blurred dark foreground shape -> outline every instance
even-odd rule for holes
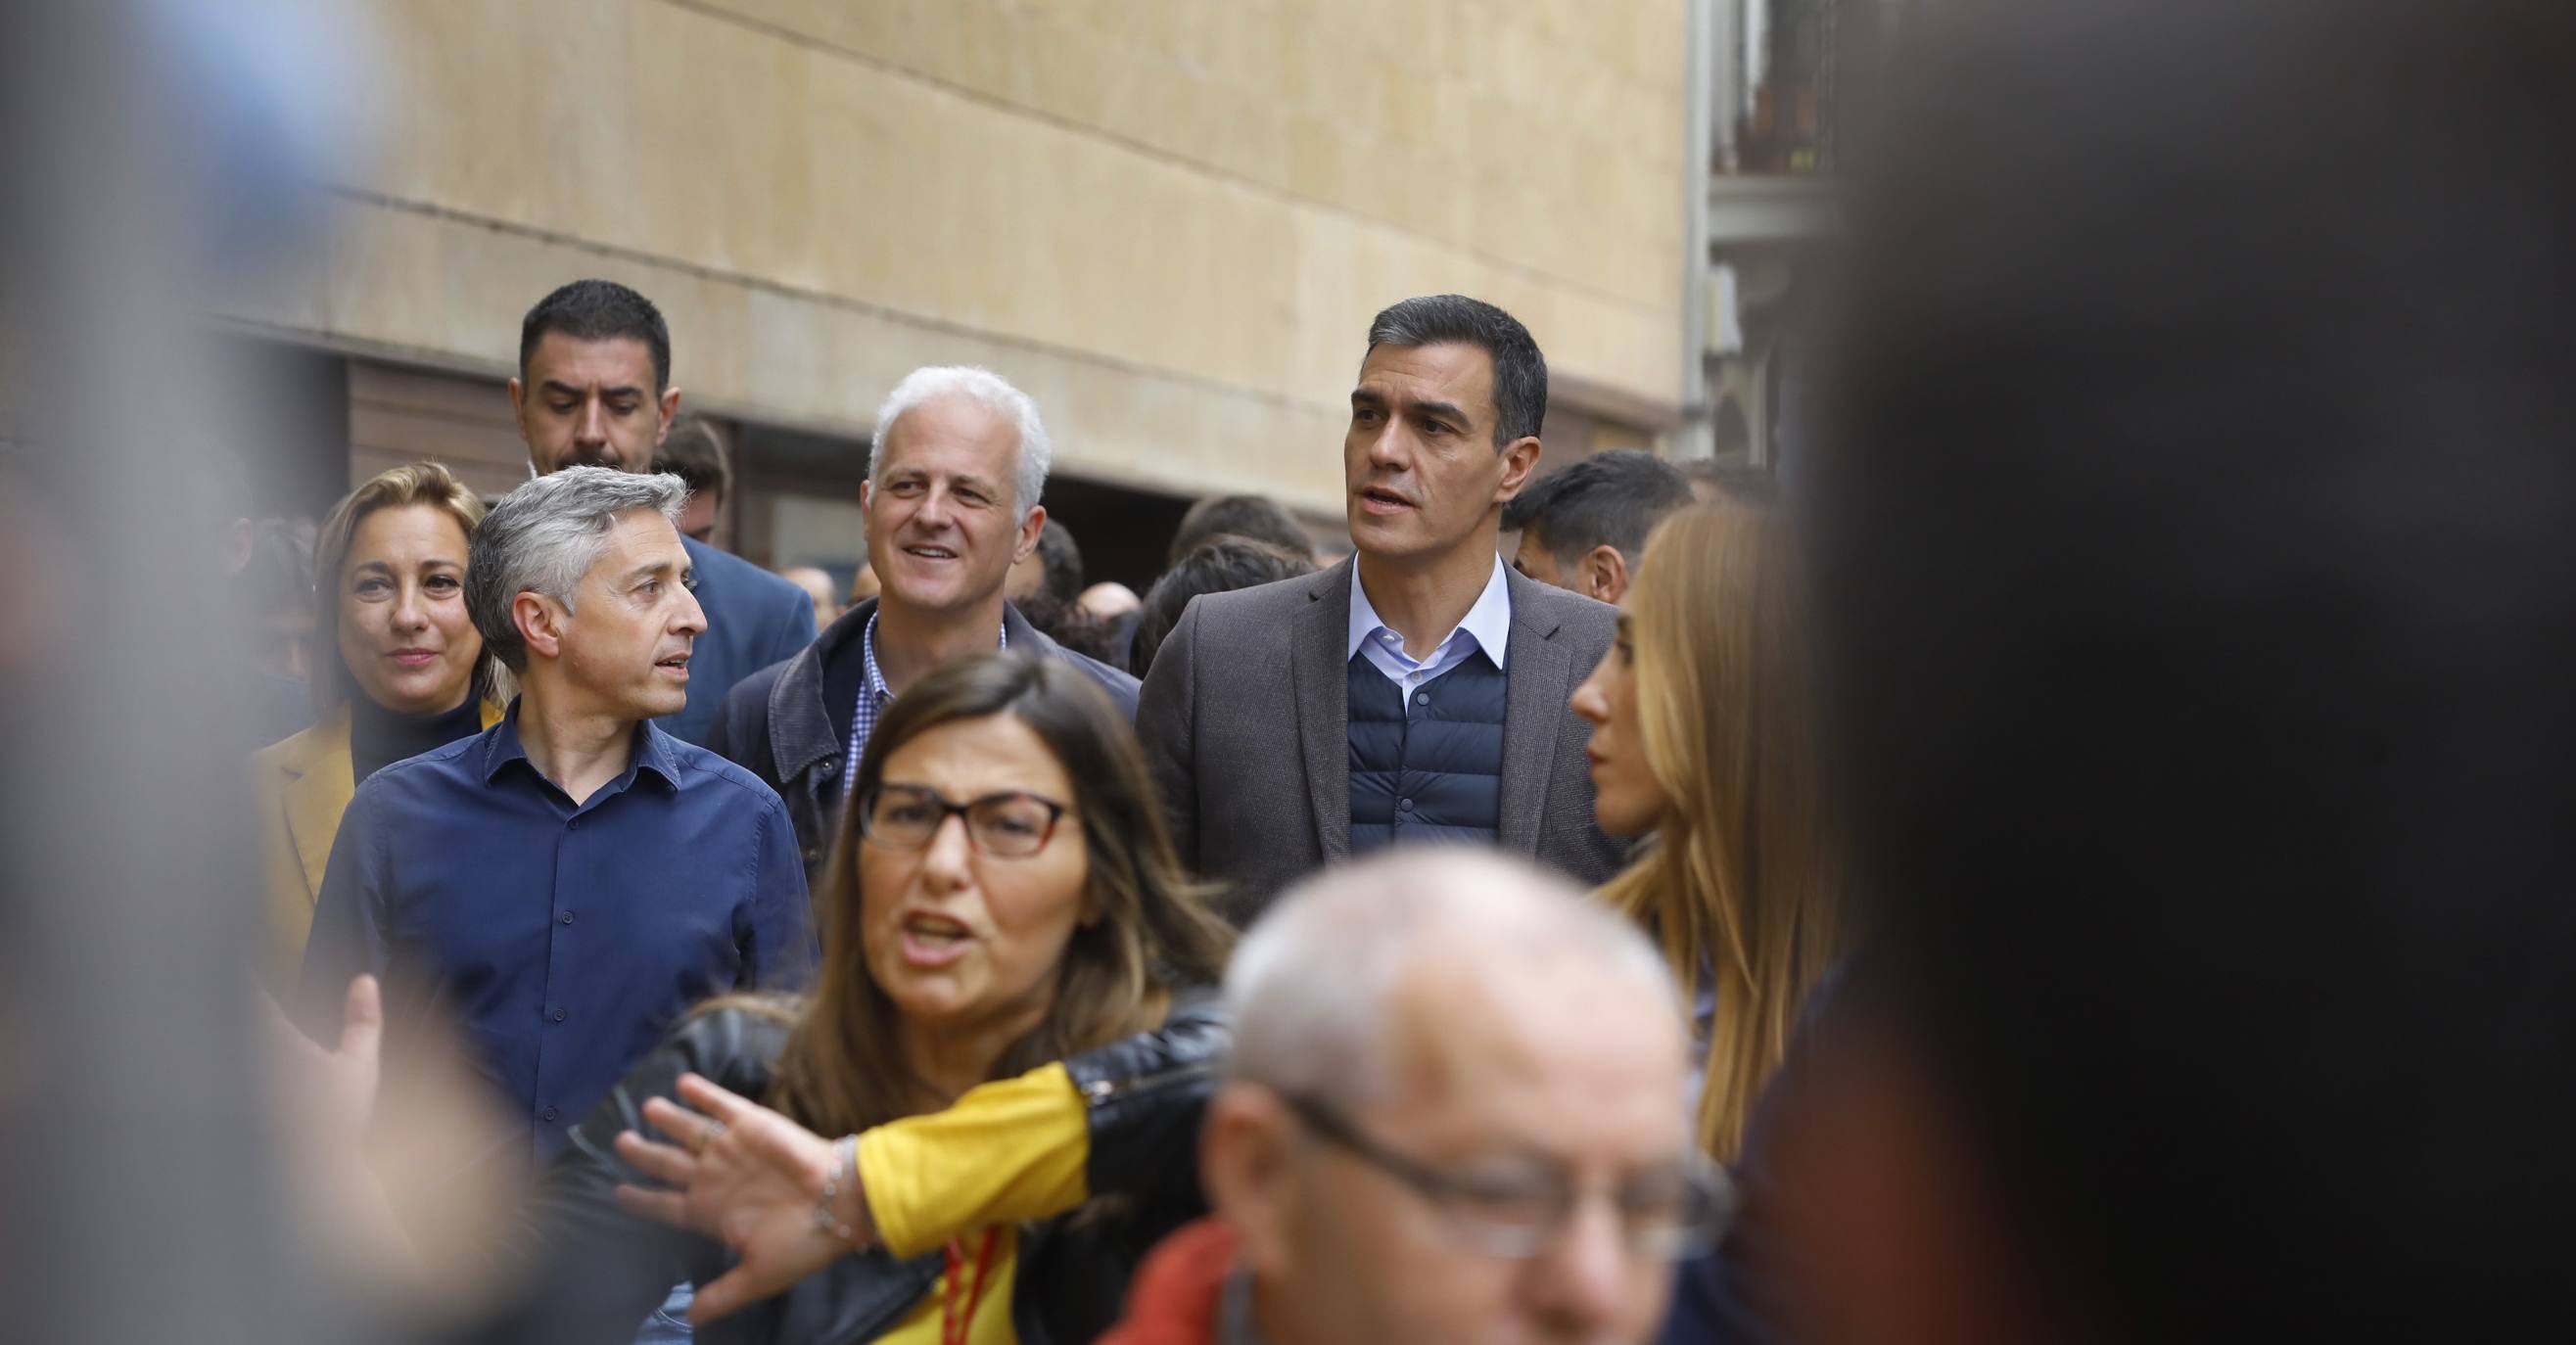
[[[1885,137],[1860,145],[1826,435],[1796,481],[1811,520],[1862,863],[1896,969],[1888,1011],[1825,1038],[1807,1069],[1811,1120],[1779,1139],[1775,1283],[1809,1341],[2564,1340],[2576,958],[2569,837],[2576,806],[2576,68],[2576,8],[2561,0],[2033,2],[1950,6],[1952,24],[1926,23],[1886,92]]]

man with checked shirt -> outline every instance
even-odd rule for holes
[[[907,374],[880,409],[868,481],[861,492],[870,564],[883,586],[879,596],[850,607],[809,648],[738,683],[727,697],[706,745],[767,782],[787,803],[810,881],[815,882],[845,805],[841,792],[886,705],[914,680],[946,661],[989,651],[1020,651],[1064,659],[1092,677],[1132,719],[1139,687],[1132,675],[1061,647],[1028,624],[1003,596],[1012,563],[1034,551],[1047,516],[1039,502],[1049,463],[1049,443],[1034,401],[997,375],[974,367],[928,367]]]

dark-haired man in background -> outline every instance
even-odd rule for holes
[[[1179,522],[1168,548],[1167,565],[1176,565],[1211,539],[1225,534],[1262,542],[1294,554],[1313,556],[1314,542],[1280,504],[1261,496],[1238,494],[1205,497],[1192,504]]]
[[[670,383],[670,337],[663,317],[648,299],[625,285],[596,279],[571,282],[544,297],[522,320],[520,375],[508,384],[514,417],[536,473],[547,474],[573,465],[599,465],[632,472],[649,472],[678,410],[681,391]],[[816,631],[812,599],[796,585],[696,538],[683,536],[707,628],[693,643],[685,708],[658,722],[661,729],[686,742],[702,744],[729,688],[749,674],[790,657],[811,642]]]
[[[726,541],[719,541],[724,507],[731,494],[731,474],[727,450],[715,426],[693,414],[676,418],[654,455],[654,470],[679,476],[692,493],[676,525],[683,536],[707,545],[731,550]]]
[[[1545,361],[1530,332],[1501,308],[1459,295],[1408,299],[1377,314],[1351,402],[1344,452],[1348,521],[1357,556],[1317,575],[1196,599],[1161,645],[1144,686],[1137,725],[1186,863],[1237,886],[1235,913],[1248,915],[1287,882],[1338,858],[1400,842],[1463,839],[1530,854],[1591,884],[1609,876],[1622,852],[1594,823],[1587,726],[1568,711],[1568,695],[1611,645],[1614,608],[1529,581],[1497,556],[1499,512],[1523,487],[1538,457],[1546,397]]]
[[[1643,450],[1623,449],[1593,454],[1539,478],[1503,509],[1500,527],[1519,534],[1513,565],[1520,573],[1540,582],[1616,605],[1626,591],[1653,525],[1669,510],[1693,502],[1689,480],[1674,466]]]

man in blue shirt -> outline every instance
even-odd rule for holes
[[[580,280],[564,285],[542,299],[522,320],[519,376],[508,384],[515,421],[537,474],[585,464],[647,473],[679,407],[681,391],[670,383],[670,338],[664,319],[650,300],[626,286],[603,280]],[[791,582],[715,547],[684,536],[681,543],[697,578],[696,596],[706,615],[706,629],[696,642],[684,703],[661,721],[662,730],[686,742],[703,743],[728,690],[740,679],[801,651],[816,636],[812,598]]]
[[[794,830],[777,796],[747,772],[652,725],[683,700],[703,619],[674,519],[687,492],[677,478],[578,466],[526,483],[501,500],[474,533],[468,560],[468,607],[484,640],[519,678],[521,693],[504,719],[486,732],[380,770],[360,786],[342,822],[318,902],[298,998],[305,1026],[319,1041],[336,1040],[345,988],[362,971],[381,977],[390,1053],[421,1033],[459,1027],[471,1062],[509,1105],[509,1127],[495,1136],[490,1159],[534,1168],[551,1158],[562,1137],[690,1005],[725,992],[801,984],[817,957]]]

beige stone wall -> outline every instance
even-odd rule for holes
[[[891,381],[920,362],[989,363],[1042,399],[1070,470],[1181,489],[1251,488],[1334,509],[1341,407],[1369,314],[1397,296],[1452,288],[1501,302],[1531,324],[1565,385],[1634,417],[1669,411],[1680,395],[1682,0],[367,0],[381,26],[373,88],[384,114],[373,161],[328,187],[337,219],[332,247],[230,302],[238,320],[359,349],[481,370],[511,362],[518,315],[553,283],[591,273],[627,280],[662,302],[674,325],[677,381],[706,406],[748,416],[862,432]]]

